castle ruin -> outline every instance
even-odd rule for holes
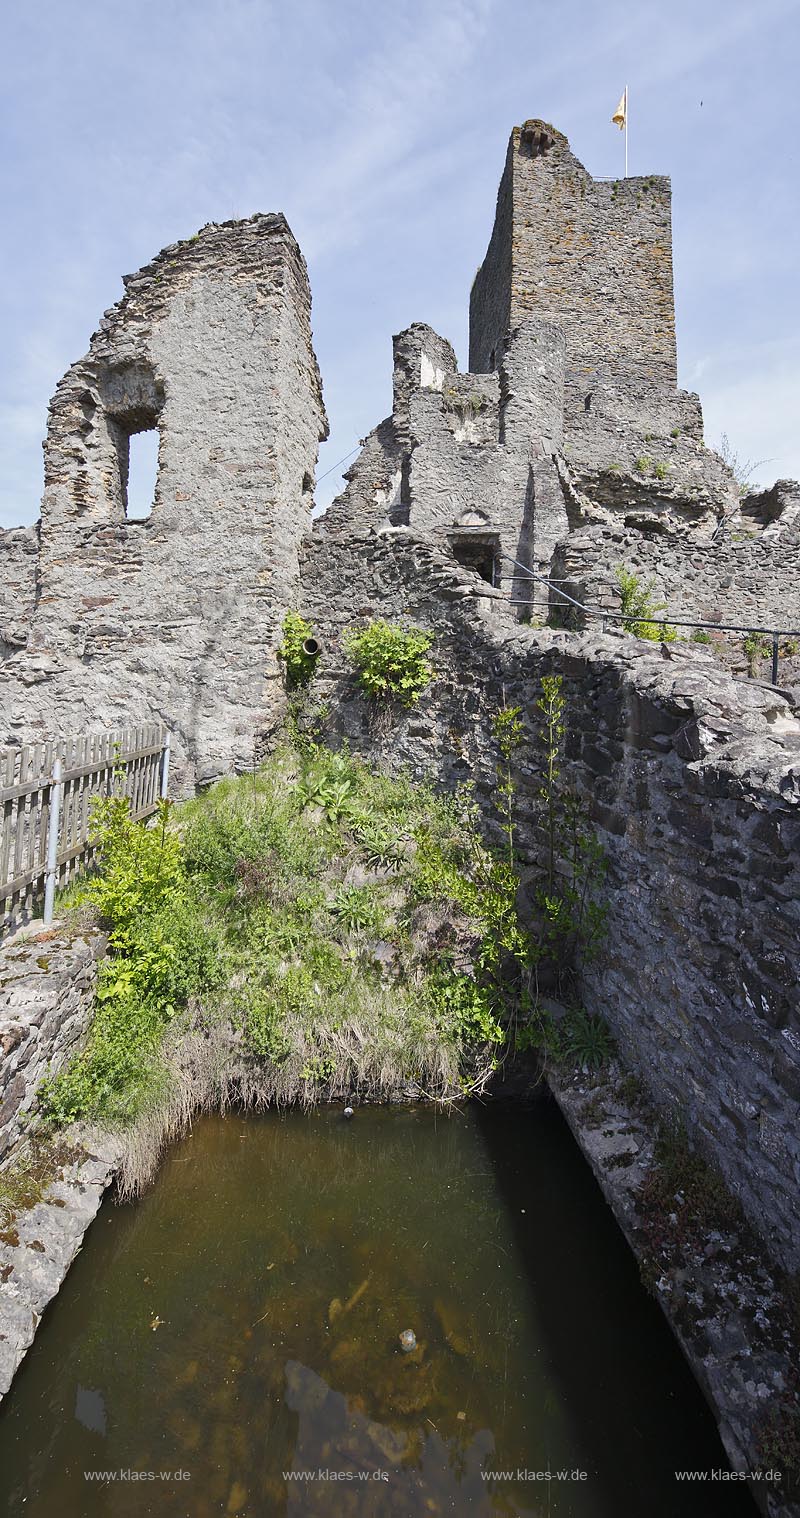
[[[795,1270],[800,1262],[796,1191],[800,1168],[800,1010],[797,987],[800,712],[792,693],[730,676],[711,653],[688,642],[649,645],[620,632],[520,625],[532,606],[531,570],[602,599],[617,563],[655,574],[674,613],[733,622],[766,615],[785,627],[800,626],[797,586],[800,487],[785,481],[743,503],[727,465],[703,444],[699,398],[677,389],[668,182],[660,177],[595,182],[554,127],[532,120],[512,132],[490,245],[472,290],[470,372],[460,375],[450,343],[420,323],[395,338],[393,412],[371,432],[331,510],[311,524],[315,455],[327,428],[309,322],[310,298],[305,264],[282,216],[205,227],[126,280],[126,292],[58,388],[50,410],[41,524],[0,534],[0,731],[6,744],[159,718],[173,730],[178,793],[254,762],[286,710],[276,651],[285,610],[296,606],[311,620],[325,650],[314,685],[330,712],[330,732],[376,760],[449,785],[468,779],[489,816],[496,779],[491,717],[503,700],[521,707],[529,740],[518,763],[522,900],[535,870],[539,787],[536,704],[542,674],[561,673],[568,699],[568,771],[608,860],[608,933],[601,962],[582,968],[583,1005],[605,1016],[659,1105],[677,1113],[717,1164],[775,1255]],[[434,634],[435,684],[389,733],[376,732],[354,690],[340,638],[347,626],[366,617],[414,618]],[[133,522],[125,512],[129,438],[143,428],[159,429],[159,475],[151,517]]]

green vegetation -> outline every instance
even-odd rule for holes
[[[749,632],[743,640],[743,649],[747,662],[749,676],[754,679],[759,672],[761,661],[770,655],[772,646],[771,641],[766,635],[756,632]]]
[[[783,1477],[781,1492],[783,1497],[790,1501],[796,1500],[800,1494],[800,1395],[796,1388],[773,1398],[759,1421],[757,1432],[758,1451],[765,1468],[781,1470]]]
[[[668,623],[658,623],[652,620],[660,612],[666,609],[666,603],[653,600],[654,579],[643,583],[637,575],[620,565],[615,574],[620,591],[623,628],[638,637],[649,641],[672,642],[677,639],[677,630]]]
[[[539,915],[537,943],[539,953],[559,981],[572,971],[577,956],[586,962],[595,956],[605,931],[606,907],[599,895],[606,873],[606,859],[577,796],[562,783],[561,772],[566,724],[562,676],[543,676],[536,706],[540,717],[543,747],[542,781],[539,791],[546,845],[542,878],[535,897]]]
[[[607,1064],[613,1053],[613,1042],[606,1023],[602,1018],[588,1014],[582,1009],[578,1008],[570,1011],[559,1028],[559,1056],[563,1059],[576,1064],[585,1069],[596,1070]]]
[[[496,802],[501,818],[501,825],[506,839],[508,864],[513,869],[515,861],[514,834],[515,820],[515,800],[516,788],[514,783],[512,765],[515,754],[523,739],[523,730],[520,707],[503,707],[493,716],[492,729],[501,757],[498,775]]]
[[[154,826],[132,823],[125,800],[116,796],[99,804],[92,827],[101,867],[83,888],[109,930],[111,954],[102,967],[95,1019],[84,1051],[41,1088],[40,1112],[53,1127],[89,1117],[123,1129],[133,1123],[150,1131],[135,1160],[133,1186],[150,1172],[176,1113],[191,1116],[190,1086],[211,1105],[230,1099],[287,1102],[367,1090],[374,1096],[399,1096],[409,1089],[444,1101],[482,1088],[495,1067],[508,1009],[507,964],[526,959],[527,944],[515,911],[516,876],[480,840],[476,810],[468,792],[447,800],[408,778],[388,779],[345,752],[333,753],[308,742],[304,753],[288,746],[251,776],[226,781],[172,813],[163,805]]]
[[[501,846],[494,850],[481,837],[482,820],[468,785],[448,798],[404,774],[390,779],[344,750],[329,751],[290,713],[288,742],[252,775],[226,780],[179,808],[162,803],[150,824],[132,822],[126,799],[118,793],[95,804],[91,833],[99,867],[73,894],[72,907],[93,910],[108,931],[110,954],[101,966],[94,1019],[83,1051],[40,1087],[39,1114],[51,1132],[79,1119],[97,1120],[129,1136],[122,1190],[135,1191],[152,1173],[166,1138],[180,1131],[199,1107],[315,1101],[364,1091],[374,1098],[415,1094],[446,1101],[483,1090],[507,1045],[521,1049],[535,1044],[592,1069],[609,1055],[608,1035],[602,1022],[575,1009],[556,1031],[540,1009],[540,984],[568,988],[574,963],[595,953],[604,930],[605,906],[599,898],[606,863],[578,801],[561,782],[566,703],[561,676],[545,676],[534,712],[541,778],[538,796],[544,845],[538,882],[529,889],[531,924],[523,928],[518,915],[516,755],[525,735],[521,708],[504,706],[492,719],[497,749],[496,809]],[[411,657],[424,660],[430,639],[412,629]]]
[[[284,664],[287,685],[291,688],[303,687],[309,683],[315,671],[317,660],[317,656],[305,650],[305,644],[314,638],[313,630],[310,624],[297,612],[291,610],[286,613],[282,626],[282,641],[278,650],[278,656]]]
[[[709,632],[702,628],[695,628],[691,634],[690,641],[700,644],[711,644],[712,640]]]
[[[513,1044],[518,1054],[536,1046],[557,1059],[594,1067],[608,1058],[610,1044],[605,1024],[576,1008],[558,1025],[543,1011],[540,996],[542,986],[554,987],[569,998],[576,966],[595,957],[605,932],[607,909],[601,894],[607,862],[579,800],[562,780],[563,747],[566,734],[566,705],[562,676],[543,676],[536,709],[541,780],[538,792],[543,849],[538,877],[528,889],[530,921],[524,933],[507,934],[507,944],[514,944],[504,966],[506,996],[513,1009]],[[504,707],[494,716],[493,729],[499,752],[495,797],[510,885],[517,867],[515,843],[516,786],[513,767],[515,754],[525,737],[520,707]]]
[[[51,1182],[59,1176],[61,1166],[79,1158],[79,1151],[62,1141],[40,1133],[32,1135],[14,1159],[0,1170],[0,1242],[15,1245],[18,1241],[14,1224],[18,1213],[32,1208],[44,1197]]]
[[[665,461],[659,460],[653,465],[653,473],[658,479],[662,479],[666,478],[669,472],[669,466]]]
[[[661,1124],[653,1152],[655,1164],[643,1186],[640,1198],[644,1238],[653,1257],[669,1242],[675,1240],[679,1246],[700,1253],[710,1229],[728,1229],[741,1223],[741,1207],[731,1195],[718,1171],[693,1148],[682,1125]]]
[[[116,795],[95,804],[91,836],[98,849],[99,872],[86,882],[78,899],[94,904],[109,932],[110,957],[101,964],[94,1021],[86,1048],[63,1072],[39,1086],[39,1107],[43,1115],[59,1126],[84,1116],[122,1122],[137,1111],[144,1094],[160,1077],[159,1051],[164,1029],[192,996],[213,986],[220,979],[219,937],[189,887],[180,836],[169,825],[169,803],[161,802],[154,826],[147,827],[131,821],[127,798]]]
[[[653,464],[652,458],[648,456],[640,456],[635,460],[634,465],[635,470],[641,475],[646,475],[651,471]]]
[[[357,673],[360,686],[370,698],[382,703],[394,703],[405,708],[414,705],[433,679],[434,669],[426,657],[432,643],[431,635],[416,627],[388,623],[382,620],[375,620],[364,628],[352,629],[343,636],[344,648]]]

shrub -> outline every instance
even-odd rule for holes
[[[635,460],[634,467],[637,473],[644,476],[649,473],[652,468],[653,462],[649,456],[640,456]]]
[[[290,610],[285,615],[282,627],[282,641],[278,649],[278,656],[284,663],[287,684],[292,688],[307,685],[314,674],[317,661],[317,656],[305,651],[304,644],[313,637],[313,630],[310,624],[297,612]]]
[[[638,637],[649,641],[670,642],[677,640],[677,630],[667,623],[656,623],[650,619],[665,609],[666,603],[653,601],[652,594],[655,582],[651,579],[644,585],[636,574],[620,566],[617,570],[616,577],[620,591],[623,628]]]
[[[372,698],[382,702],[392,702],[405,707],[413,706],[433,679],[434,671],[426,656],[432,644],[431,635],[416,627],[398,625],[377,619],[362,629],[352,629],[344,635],[345,651],[356,670],[361,688]]]
[[[39,1087],[39,1109],[45,1120],[61,1126],[85,1116],[123,1122],[134,1115],[147,1088],[159,1080],[159,1048],[164,1029],[195,992],[217,984],[221,974],[221,943],[188,887],[181,838],[169,826],[169,803],[161,803],[154,826],[132,821],[127,798],[115,796],[95,804],[90,835],[98,850],[99,873],[88,882],[85,895],[97,905],[109,933],[110,957],[100,966],[95,1013],[85,1048],[55,1077],[47,1077]]]
[[[691,634],[691,641],[700,644],[710,644],[712,641],[710,634],[706,629],[700,628],[695,628]]]
[[[663,461],[657,461],[653,468],[653,472],[658,479],[663,479],[667,477],[669,471],[669,467],[667,463]]]

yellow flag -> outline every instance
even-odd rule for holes
[[[621,97],[618,105],[611,119],[613,123],[618,125],[621,130],[625,128],[627,116],[627,86]]]

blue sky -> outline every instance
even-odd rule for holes
[[[800,305],[797,279],[800,0],[602,0],[283,0],[40,0],[5,12],[1,173],[5,228],[1,252],[0,525],[30,522],[38,516],[47,403],[61,374],[85,349],[102,311],[122,295],[121,276],[208,221],[283,209],[308,260],[314,299],[314,332],[332,430],[318,473],[328,471],[390,409],[391,335],[415,320],[426,320],[451,340],[466,367],[468,290],[488,240],[509,129],[529,116],[544,116],[566,132],[578,156],[598,177],[622,171],[622,138],[609,120],[626,80],[630,89],[630,172],[672,174],[680,383],[701,393],[710,443],[725,431],[741,457],[768,460],[757,477],[800,476]],[[326,504],[339,484],[336,471],[320,484],[317,500]]]

